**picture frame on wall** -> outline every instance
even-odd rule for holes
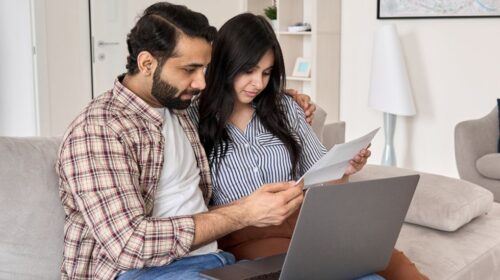
[[[377,19],[415,19],[438,18],[474,18],[479,17],[483,18],[494,17],[500,17],[500,0],[415,0],[377,0]]]
[[[310,77],[311,67],[311,62],[307,59],[302,57],[298,57],[296,60],[292,76],[299,77]]]

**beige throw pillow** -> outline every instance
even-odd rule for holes
[[[372,179],[417,174],[421,175],[417,188],[405,219],[406,222],[445,231],[454,231],[466,224],[476,217],[486,213],[491,209],[493,201],[493,194],[489,191],[479,186],[466,181],[443,176],[392,167],[372,165],[367,165],[363,170],[351,177],[351,181],[370,180]]]

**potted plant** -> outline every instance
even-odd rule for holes
[[[266,16],[271,22],[271,24],[274,30],[277,31],[278,31],[277,17],[277,8],[275,4],[274,4],[270,6],[269,6],[264,9],[264,13]]]

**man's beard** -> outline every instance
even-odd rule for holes
[[[160,67],[155,70],[153,77],[152,94],[157,100],[161,104],[165,107],[171,109],[180,109],[180,110],[188,108],[191,103],[191,100],[182,100],[180,97],[185,93],[189,91],[187,90],[183,91],[177,98],[176,96],[180,90],[160,78]],[[200,91],[192,91],[192,96],[196,95]]]

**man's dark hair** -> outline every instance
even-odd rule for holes
[[[209,44],[214,40],[217,32],[216,28],[210,25],[207,18],[203,14],[192,11],[184,6],[171,4],[166,2],[159,2],[148,7],[127,36],[127,44],[129,54],[126,67],[129,74],[133,75],[138,72],[137,59],[138,54],[142,51],[147,51],[153,55],[159,62],[160,66],[170,57],[172,57],[179,38],[183,34],[192,37],[205,39]]]

